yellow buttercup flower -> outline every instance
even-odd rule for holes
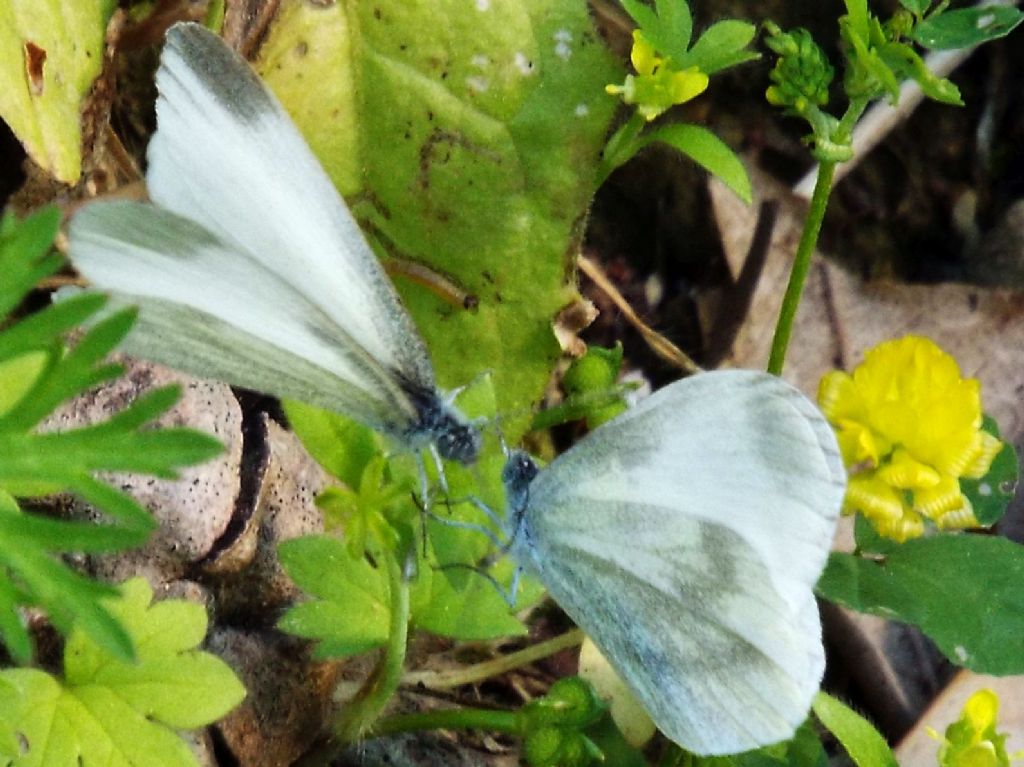
[[[631,53],[631,60],[637,75],[628,75],[622,85],[608,84],[605,89],[608,94],[620,95],[625,103],[637,106],[638,112],[649,122],[674,105],[681,104],[694,98],[706,89],[709,81],[708,76],[695,66],[680,70],[672,69],[669,60],[658,57],[657,52],[638,29],[633,32],[634,43]]]
[[[862,512],[880,534],[900,542],[924,533],[926,518],[942,530],[979,526],[969,500],[960,490],[960,478],[983,478],[1004,444],[983,429],[979,381],[962,378],[957,362],[929,339],[913,335],[880,344],[867,352],[863,362],[851,375],[837,370],[824,375],[819,387],[819,405],[837,433],[839,445],[850,476],[845,503],[845,513]]]

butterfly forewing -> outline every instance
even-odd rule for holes
[[[160,95],[157,102],[158,129],[149,146],[147,180],[153,202],[197,222],[264,265],[332,315],[336,325],[349,330],[375,361],[426,389],[434,388],[433,373],[422,341],[338,192],[281,106],[244,61],[215,36],[198,25],[177,25],[169,31],[156,81]],[[197,126],[205,126],[198,137]]]

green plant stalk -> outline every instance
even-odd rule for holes
[[[647,122],[639,112],[635,111],[628,120],[609,139],[605,147],[602,160],[598,170],[597,187],[601,185],[611,174],[615,170],[635,154],[640,144],[639,137]]]
[[[504,711],[469,708],[457,708],[396,715],[380,720],[365,734],[369,737],[376,737],[404,732],[443,729],[477,729],[501,732],[517,735],[523,735],[519,713],[515,711]]]
[[[407,673],[402,680],[403,685],[414,685],[421,684],[431,689],[446,689],[476,683],[529,664],[560,651],[581,644],[585,636],[581,629],[573,629],[563,634],[501,657],[448,672],[424,671]]]
[[[781,375],[794,321],[809,270],[812,256],[817,243],[830,195],[837,162],[821,161],[819,166],[815,185],[806,219],[774,334],[767,371],[775,375]],[[859,97],[851,100],[830,141],[837,144],[849,144],[854,126],[870,102],[869,98]]]
[[[796,314],[809,270],[812,256],[818,239],[831,190],[832,181],[836,166],[836,162],[823,162],[819,165],[817,177],[808,212],[785,294],[783,300],[773,339],[767,371],[775,375],[781,375],[782,369]]]
[[[409,585],[403,576],[401,567],[394,556],[384,557],[389,580],[390,603],[390,619],[388,643],[374,673],[352,701],[345,705],[332,728],[338,744],[349,744],[363,737],[378,719],[381,712],[394,695],[401,679],[407,648],[410,602]]]

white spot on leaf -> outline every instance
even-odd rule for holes
[[[965,664],[970,658],[970,656],[966,649],[962,646],[958,645],[954,648],[954,653],[961,664]]]
[[[575,108],[574,113],[576,117],[581,118],[586,117],[589,113],[589,107],[583,103],[579,103]]]
[[[555,54],[563,60],[568,61],[572,54],[571,41],[572,43],[572,33],[566,29],[560,29],[554,33],[553,38],[556,44],[554,50]]]
[[[476,0],[476,6],[477,10],[481,12],[485,12],[490,10],[490,0]]]
[[[986,14],[979,17],[976,23],[979,30],[984,30],[991,26],[995,23],[996,19],[995,14]]]
[[[471,63],[475,68],[483,70],[487,68],[490,64],[490,59],[486,55],[480,54],[476,54],[471,58]]]
[[[517,51],[514,56],[514,65],[523,76],[533,74],[534,70],[533,62],[523,53],[521,51]]]
[[[978,493],[980,496],[987,497],[992,494],[992,486],[986,482],[981,482],[978,487]]]
[[[489,87],[489,81],[485,78],[481,76],[471,76],[466,78],[466,86],[472,91],[478,93],[482,93],[487,91]]]

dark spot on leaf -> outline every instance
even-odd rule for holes
[[[24,53],[27,78],[31,95],[41,96],[44,89],[44,67],[47,56],[46,50],[29,41],[25,41],[24,46]]]

